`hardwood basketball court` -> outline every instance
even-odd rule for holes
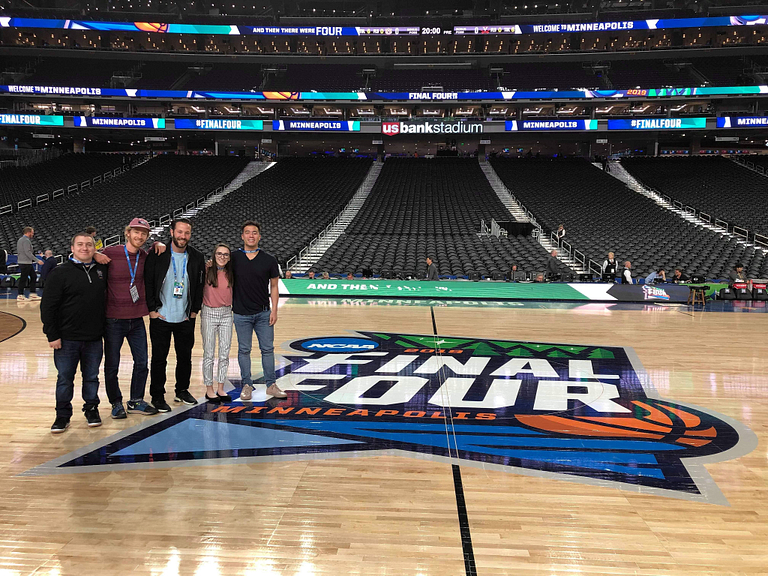
[[[659,399],[693,409],[678,414],[684,420],[712,415],[719,435],[708,447],[724,452],[688,466],[692,482],[686,492],[683,479],[665,476],[640,460],[582,471],[563,461],[544,463],[498,456],[498,451],[519,449],[485,437],[475,457],[457,443],[482,431],[481,410],[453,408],[462,401],[454,392],[438,409],[417,398],[389,418],[393,427],[412,425],[426,440],[409,448],[404,436],[394,438],[371,418],[355,431],[333,428],[338,422],[357,422],[349,409],[336,409],[337,420],[293,419],[299,407],[322,401],[309,380],[290,389],[289,403],[267,404],[250,422],[266,441],[294,446],[267,456],[257,446],[237,445],[247,411],[205,411],[189,421],[177,403],[169,415],[112,420],[100,381],[102,428],[88,429],[79,410],[80,395],[76,385],[72,426],[64,435],[51,436],[56,370],[40,326],[39,304],[0,299],[0,376],[4,400],[0,406],[0,475],[4,488],[0,517],[4,552],[0,558],[0,575],[177,574],[422,574],[767,574],[768,472],[765,445],[768,416],[768,356],[763,309],[750,308],[752,313],[700,312],[687,307],[523,304],[499,306],[487,303],[400,306],[360,301],[291,299],[281,302],[275,352],[296,356],[279,343],[374,333],[382,344],[410,334],[411,354],[430,359],[417,342],[493,340],[497,350],[505,342],[563,344],[549,353],[553,367],[571,353],[602,359],[626,346],[646,370],[637,376],[655,386]],[[713,435],[702,427],[660,440],[683,450],[705,450]],[[178,449],[174,443],[194,442],[173,431],[203,423],[228,428],[201,436],[210,446],[204,449]],[[202,399],[201,346],[197,337],[191,393]],[[120,375],[124,392],[130,380],[130,356],[127,345]],[[363,373],[362,365],[338,369],[339,379]],[[331,443],[321,449],[299,444],[310,436]],[[234,341],[229,374],[234,383],[239,379]],[[278,404],[287,406],[269,421],[255,421]],[[659,416],[654,424],[644,420],[648,439],[666,416]],[[624,476],[628,469],[651,471],[631,481]],[[387,395],[387,390],[370,388],[367,397]],[[593,418],[596,431],[614,423]],[[430,353],[446,363],[449,349]],[[536,356],[534,346],[512,358]],[[592,435],[578,440],[588,451]],[[448,438],[445,454],[437,437]],[[135,447],[156,442],[148,452]],[[578,423],[590,419],[573,412]]]

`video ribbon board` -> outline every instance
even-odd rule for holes
[[[340,132],[361,132],[360,121],[330,120],[310,120],[289,119],[285,120],[272,120],[272,131],[300,131],[323,132],[329,131]]]
[[[622,119],[608,119],[608,130],[638,130],[642,131],[655,130],[681,130],[702,129],[706,129],[706,118],[701,117],[697,118],[644,118]]]
[[[598,32],[613,32],[691,28],[722,27],[749,26],[765,25],[768,21],[768,15],[754,15],[752,16],[730,16],[691,18],[654,19],[602,22],[526,24],[518,24],[467,26],[453,26],[453,35],[514,35],[537,34],[564,34]]]
[[[584,131],[597,130],[597,120],[564,119],[562,120],[521,120],[523,121],[511,120],[505,121],[505,131]]]
[[[16,113],[0,114],[0,125],[19,126],[38,126],[42,127],[49,126],[63,126],[64,117],[56,115],[18,114]]]
[[[261,120],[236,119],[227,118],[216,118],[212,119],[175,119],[175,129],[189,130],[240,131],[262,131],[264,122]]]
[[[716,122],[717,128],[768,128],[768,117],[740,117],[728,116],[726,117],[720,117],[716,118]]]
[[[151,129],[165,129],[167,121],[163,118],[132,118],[110,117],[95,117],[77,116],[73,118],[75,127],[102,128],[128,128]]]
[[[48,97],[97,97],[127,99],[140,99],[144,98],[174,100],[256,101],[325,102],[386,102],[397,101],[442,103],[459,102],[505,102],[517,100],[534,100],[538,101],[557,100],[578,100],[697,97],[768,95],[768,85],[725,87],[674,88],[611,90],[528,91],[480,92],[323,92],[257,91],[242,92],[222,91],[123,89],[34,85],[0,85],[0,94]]]
[[[108,32],[136,32],[164,34],[248,36],[305,36],[336,37],[441,35],[445,34],[466,35],[513,35],[554,33],[558,34],[676,29],[687,28],[756,26],[768,23],[768,15],[745,15],[692,18],[653,19],[601,22],[547,23],[540,24],[470,25],[456,26],[445,29],[426,22],[424,26],[340,26],[327,24],[287,26],[280,25],[212,24],[165,23],[159,22],[125,22],[78,20],[0,17],[0,28],[19,29],[59,29]]]

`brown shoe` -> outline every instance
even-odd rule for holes
[[[266,388],[266,394],[275,398],[287,398],[287,394],[279,388],[275,383]]]
[[[251,400],[252,396],[252,393],[254,389],[253,386],[249,385],[243,385],[241,390],[240,399],[243,400],[247,401]]]

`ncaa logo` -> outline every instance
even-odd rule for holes
[[[321,338],[307,341],[302,343],[302,348],[309,351],[316,352],[339,353],[345,353],[364,352],[371,351],[379,347],[379,343],[371,340],[361,338],[341,337],[335,338]]]
[[[390,136],[394,136],[400,133],[400,122],[382,122],[382,130],[383,134]]]

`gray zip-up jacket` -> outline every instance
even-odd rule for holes
[[[31,239],[25,235],[22,235],[17,242],[17,248],[18,264],[34,264],[38,261],[33,252]]]

